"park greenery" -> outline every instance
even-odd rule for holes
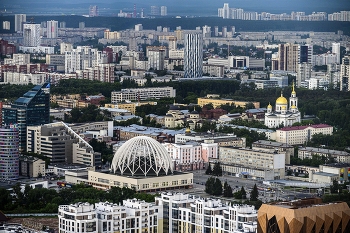
[[[247,194],[243,186],[242,185],[241,190],[237,191],[238,192],[233,193],[234,198],[237,199],[247,199]]]
[[[134,198],[140,199],[149,202],[154,202],[155,195],[144,193],[136,193],[135,190],[124,187],[123,188],[117,187],[113,187],[107,191],[96,189],[92,187],[81,184],[76,185],[71,188],[62,188],[58,193],[55,189],[37,188],[33,189],[29,185],[25,185],[23,193],[19,182],[13,186],[13,196],[10,191],[0,187],[0,209],[6,213],[56,213],[59,205],[66,205],[79,202],[83,202],[96,203],[102,201],[108,201],[114,203],[120,203],[124,200]]]
[[[213,167],[212,169],[211,164],[209,161],[207,169],[205,173],[206,173],[206,175],[218,176],[222,176],[222,169],[220,163],[221,162],[215,162]]]
[[[217,196],[222,195],[223,189],[222,184],[219,178],[215,177],[209,177],[205,184],[205,192],[211,195],[213,195]]]

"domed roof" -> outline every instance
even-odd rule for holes
[[[282,110],[286,110],[286,106],[282,106],[281,110],[282,108]]]
[[[296,109],[297,107],[294,105],[291,106],[292,109]]]
[[[272,105],[269,103],[270,104],[266,107],[269,109],[272,109]]]
[[[287,99],[284,97],[283,96],[282,92],[281,95],[276,101],[276,104],[283,105],[287,105],[288,103]]]
[[[118,149],[113,158],[111,168],[112,172],[118,174],[122,175],[139,176],[151,176],[168,175],[169,173],[173,173],[173,166],[172,161],[165,148],[165,147],[155,140],[149,137],[143,136],[139,136],[131,139],[126,142]]]
[[[186,132],[186,134],[191,133],[191,132],[190,128],[186,128],[185,134]]]

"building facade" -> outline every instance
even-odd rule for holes
[[[23,45],[29,47],[36,47],[40,45],[40,24],[32,24],[27,23],[23,24],[23,33],[24,41]]]
[[[50,20],[52,21],[47,21],[47,27],[46,34],[47,38],[57,38],[58,36],[58,21]]]
[[[127,101],[136,101],[153,99],[157,99],[167,97],[175,97],[176,95],[176,90],[171,87],[155,87],[151,88],[135,88],[123,89],[120,91],[111,93],[111,103],[114,104]]]
[[[50,85],[49,83],[44,83],[44,84],[36,86],[15,101],[11,106],[7,108],[3,108],[3,125],[17,125],[19,132],[19,146],[20,150],[25,150],[26,148],[27,126],[33,126],[40,125],[49,123],[50,119],[50,95],[49,91]]]
[[[0,179],[11,180],[18,179],[19,173],[19,144],[18,129],[13,126],[8,126],[6,127],[0,127],[0,142],[1,146],[0,153]]]
[[[23,23],[27,22],[26,21],[26,14],[15,14],[15,31],[18,32],[22,32],[23,30]]]
[[[202,77],[203,69],[203,36],[201,31],[189,31],[185,33],[185,39],[184,60],[184,78],[198,78]]]
[[[343,91],[350,91],[350,56],[344,56],[342,59],[341,69],[340,74],[340,90]]]

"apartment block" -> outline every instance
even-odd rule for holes
[[[226,104],[239,106],[243,108],[245,108],[246,104],[251,103],[253,103],[255,108],[260,108],[260,103],[258,102],[239,101],[236,101],[232,99],[227,99],[213,98],[207,97],[205,98],[198,98],[198,105],[202,107],[205,105],[210,104],[212,104],[214,108],[214,109],[222,105],[224,105]]]
[[[323,156],[327,158],[334,158],[336,162],[341,163],[350,163],[350,153],[349,153],[345,151],[332,150],[328,149],[311,147],[299,147],[298,150],[298,158],[303,159],[307,158],[311,160],[314,155]]]
[[[25,176],[30,178],[35,177],[41,176],[45,176],[45,161],[42,160],[31,156],[21,156],[19,159],[19,173],[21,176]]]
[[[272,141],[260,140],[253,143],[252,144],[252,149],[255,150],[261,150],[270,152],[285,153],[285,164],[290,164],[290,157],[293,156],[294,156],[294,147],[290,145],[283,143],[276,142]]]
[[[333,131],[333,127],[329,125],[323,124],[318,124],[316,125],[300,126],[296,126],[286,127],[276,130],[276,141],[278,142],[285,143],[291,145],[301,145],[312,139],[312,135],[320,133],[327,135],[332,135]]]
[[[176,90],[171,87],[155,87],[153,88],[137,88],[123,89],[120,91],[111,93],[111,103],[114,104],[127,101],[136,101],[154,99],[158,99],[166,97],[170,97],[172,98],[176,96]]]

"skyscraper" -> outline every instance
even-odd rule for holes
[[[94,17],[98,16],[98,6],[96,5],[91,5],[89,8],[89,17]]]
[[[337,64],[340,64],[340,43],[332,43],[332,53],[336,54],[336,60]]]
[[[159,7],[157,6],[151,6],[151,15],[154,16],[158,16],[160,13]]]
[[[223,12],[223,18],[226,19],[230,18],[230,13],[229,15],[230,10],[229,5],[228,3],[224,3]]]
[[[185,33],[185,37],[184,66],[184,77],[187,78],[197,78],[202,77],[203,69],[203,40],[202,31],[188,31]]]
[[[161,6],[160,12],[161,16],[167,16],[167,7],[165,6]]]
[[[3,108],[3,125],[14,125],[18,128],[19,134],[19,149],[23,151],[26,147],[26,136],[27,126],[33,126],[45,124],[49,123],[50,106],[50,95],[49,91],[50,85],[47,81],[45,84],[35,86],[34,88],[23,95],[23,97],[18,98],[11,106],[7,108]]]
[[[278,68],[279,70],[292,71],[297,72],[297,67],[299,59],[298,58],[298,50],[299,48],[297,44],[294,44],[288,43],[286,44],[279,44],[278,59],[279,57]]]
[[[19,146],[18,129],[12,125],[10,126],[0,127],[0,142],[1,146],[0,155],[0,178],[5,179],[17,179],[19,174]]]
[[[52,21],[47,21],[47,38],[57,38],[58,36],[58,21],[50,20]]]
[[[22,32],[23,30],[23,23],[27,22],[26,21],[26,14],[15,14],[15,31],[18,32]]]
[[[31,24],[27,23],[29,24],[23,24],[23,28],[24,46],[31,46],[35,47],[40,45],[40,24]]]

